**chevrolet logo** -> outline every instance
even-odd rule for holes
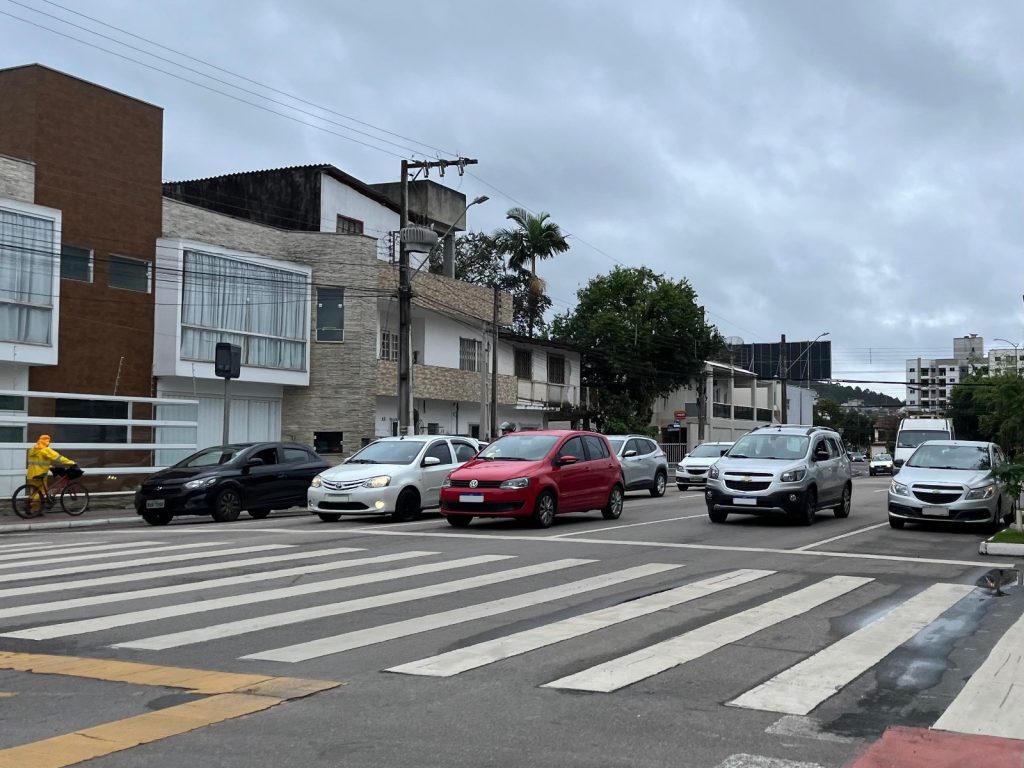
[[[743,477],[742,481],[748,483],[753,482],[753,478],[749,476],[744,476],[746,477]]]

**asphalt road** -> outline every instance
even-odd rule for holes
[[[551,529],[537,530],[509,521],[487,521],[457,532],[435,515],[405,525],[360,518],[327,525],[311,515],[224,524],[185,520],[169,526],[8,535],[0,541],[0,652],[53,654],[230,672],[345,682],[345,686],[96,759],[97,768],[255,767],[602,766],[714,768],[841,766],[891,725],[931,727],[1021,613],[1021,595],[1013,585],[999,598],[983,585],[992,568],[1013,563],[976,554],[986,531],[937,527],[890,530],[884,510],[888,478],[857,477],[850,518],[820,512],[815,526],[800,527],[781,520],[737,517],[720,526],[708,521],[700,490],[670,490],[662,500],[631,493],[620,521],[604,521],[599,514],[561,517]],[[200,699],[198,694],[109,681],[0,670],[4,729],[0,733],[0,767],[6,748]]]

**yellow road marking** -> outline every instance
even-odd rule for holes
[[[52,674],[159,687],[181,688],[196,694],[208,694],[207,698],[41,740],[0,751],[0,768],[60,768],[185,733],[217,723],[269,709],[281,703],[337,687],[344,683],[272,676],[214,672],[188,668],[168,667],[130,662],[49,655],[0,652],[0,669],[43,674]],[[0,697],[14,695],[0,693]]]
[[[0,692],[0,698],[9,698],[14,696],[17,694],[10,692]]]

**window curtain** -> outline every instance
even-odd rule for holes
[[[58,257],[54,247],[54,221],[29,216],[12,211],[0,210],[0,339],[24,343],[49,344],[51,332],[51,309],[53,276]]]

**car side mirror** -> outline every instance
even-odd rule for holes
[[[625,451],[623,455],[624,458],[629,458],[637,456],[638,454],[636,450],[631,449],[626,451]]]
[[[689,458],[690,454],[689,453],[685,453],[687,454],[684,454],[683,459]]]
[[[561,466],[571,465],[577,463],[577,457],[570,455],[565,455],[557,458],[557,464]]]
[[[251,457],[246,463],[246,467],[252,467],[263,466],[265,463],[263,459],[256,457]]]
[[[441,460],[434,456],[428,456],[423,459],[422,464],[423,467],[428,467],[437,466],[441,464]]]
[[[826,450],[816,450],[813,455],[814,461],[824,461],[829,459],[831,454]]]

